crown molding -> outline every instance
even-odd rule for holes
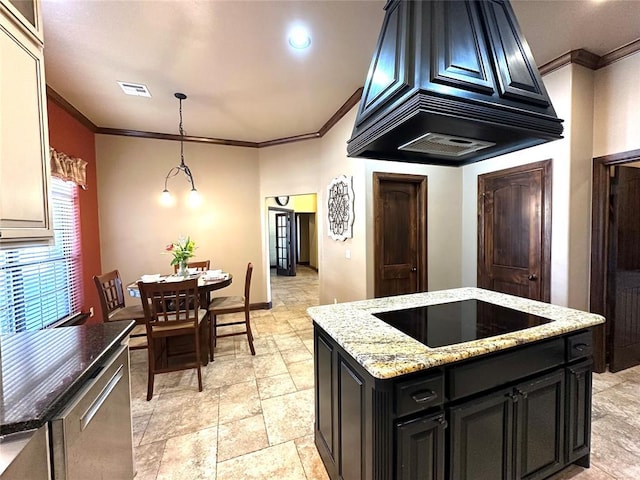
[[[207,137],[191,136],[184,136],[183,141],[190,142],[252,148],[261,148],[319,138],[325,135],[352,107],[358,103],[362,95],[363,87],[359,87],[348,99],[317,132],[310,133],[259,142],[254,142]],[[47,84],[47,96],[54,102],[83,124],[93,133],[100,134],[177,141],[181,140],[181,135],[135,130],[110,128],[97,126]]]
[[[595,70],[597,67],[601,57],[586,50],[582,49],[578,49],[567,53],[539,67],[540,75],[545,75],[565,66],[572,63],[580,65],[590,69]]]
[[[134,130],[120,129],[102,127],[98,127],[95,133],[99,134],[134,137],[178,141],[183,140],[187,142],[214,144],[241,147],[258,148],[259,144],[255,142],[241,141],[237,140],[223,139],[209,137],[187,136],[182,137],[176,134],[167,134],[163,133]]]
[[[599,63],[598,68],[602,68],[637,52],[640,51],[640,39],[635,41],[621,47],[608,53],[601,57]]]
[[[614,50],[602,56],[597,55],[584,49],[573,50],[539,67],[540,75],[545,75],[560,68],[569,64],[577,64],[593,70],[597,70],[636,53],[640,50],[640,39],[635,41]]]
[[[52,88],[48,85],[46,85],[46,93],[48,98],[87,128],[95,134],[99,128],[92,122]]]

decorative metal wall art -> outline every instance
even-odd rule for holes
[[[345,240],[353,237],[354,205],[353,176],[348,177],[343,175],[333,179],[327,187],[327,215],[329,236],[335,240]]]

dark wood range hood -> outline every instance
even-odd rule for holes
[[[558,119],[527,43],[522,35],[509,2],[500,0],[426,1],[389,0],[385,6],[385,17],[375,53],[368,73],[353,132],[347,148],[349,156],[437,165],[460,166],[561,138],[562,120]]]

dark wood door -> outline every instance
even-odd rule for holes
[[[610,371],[614,372],[640,364],[640,193],[640,168],[620,166],[611,168],[616,172],[611,179],[610,194],[609,263],[608,261],[607,304],[608,311],[606,316],[609,321],[609,333]]]
[[[374,173],[374,262],[375,266],[374,293],[375,297],[414,293],[427,290],[426,220],[427,198],[427,177],[408,175]]]
[[[276,267],[277,275],[296,276],[296,253],[295,230],[295,214],[292,212],[276,213],[275,217],[276,223]]]
[[[551,160],[548,160],[478,176],[478,287],[541,301],[550,301],[550,255],[551,233]]]

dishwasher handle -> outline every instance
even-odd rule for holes
[[[80,430],[83,431],[89,424],[100,408],[123,377],[124,364],[121,364],[110,380],[89,407],[80,418]]]

